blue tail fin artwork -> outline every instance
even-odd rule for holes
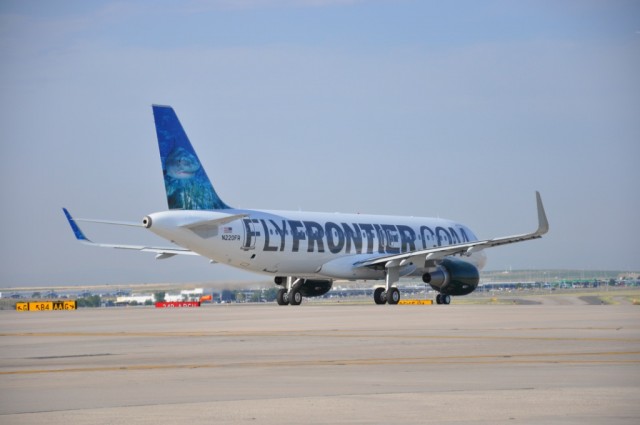
[[[168,205],[169,209],[200,210],[230,209],[230,207],[222,201],[215,191],[188,138],[173,109],[168,106],[153,105],[153,110],[166,191]]]

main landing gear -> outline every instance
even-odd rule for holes
[[[447,305],[450,304],[451,300],[451,299],[450,295],[442,294],[438,294],[436,297],[436,304],[443,304]]]
[[[294,282],[294,278],[290,277],[287,277],[286,287],[280,288],[277,293],[276,300],[278,305],[294,305],[292,306],[300,305],[303,297],[300,291],[300,286],[304,281],[303,279],[297,278]],[[275,282],[276,284],[280,285],[283,283],[283,279],[280,277],[276,277]]]
[[[374,294],[374,302],[379,305],[386,304],[394,305],[399,303],[401,297],[398,288],[392,286],[387,292],[384,287],[380,287],[375,289]]]
[[[395,305],[399,303],[401,297],[399,289],[393,285],[399,281],[399,270],[402,263],[396,260],[392,260],[385,264],[386,274],[386,278],[385,287],[376,288],[374,292],[374,302],[379,305],[386,304]]]

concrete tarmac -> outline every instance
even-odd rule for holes
[[[298,307],[269,305],[217,305],[188,309],[119,308],[45,312],[0,311],[0,424],[151,424],[185,422],[191,424],[318,424],[337,423],[360,424],[636,424],[640,423],[640,307],[631,305],[566,305],[498,306],[476,305],[422,306],[316,305],[309,303]]]

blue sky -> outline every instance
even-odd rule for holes
[[[204,1],[179,2],[3,1],[0,5],[0,85],[0,141],[2,159],[2,268],[0,286],[184,281],[189,282],[256,278],[195,257],[157,261],[149,254],[92,249],[75,243],[60,208],[66,205],[75,216],[134,221],[166,206],[150,104],[170,104],[175,108],[221,198],[236,207],[354,212],[447,217],[468,224],[481,239],[524,232],[535,227],[535,190],[541,190],[552,229],[543,240],[489,250],[488,269],[529,268],[640,269],[638,250],[640,195],[640,3],[633,1],[449,1],[284,0]],[[163,244],[143,231],[90,225],[84,229],[95,241]]]

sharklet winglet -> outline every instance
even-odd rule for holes
[[[91,239],[90,241],[84,234],[71,215],[67,209],[63,207],[63,211],[67,219],[69,224],[72,229],[77,240],[84,242],[88,242],[91,243]]]
[[[542,235],[546,234],[549,230],[549,225],[545,210],[542,201],[540,193],[536,191],[537,212],[538,214],[538,228],[535,234],[538,235]]]

